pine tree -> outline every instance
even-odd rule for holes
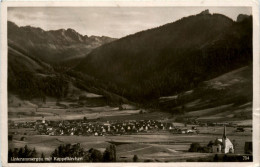
[[[8,162],[10,162],[12,157],[14,157],[12,149],[9,149],[8,152]]]
[[[34,158],[37,157],[37,153],[35,149],[35,148],[31,151],[30,156],[30,157]]]
[[[103,160],[106,162],[116,162],[116,150],[115,145],[110,145],[110,146],[106,148],[105,152],[103,154]]]
[[[26,157],[26,158],[30,157],[31,150],[29,149],[27,145],[25,145],[24,150],[24,157]]]
[[[18,152],[18,157],[24,157],[24,149],[21,147]]]
[[[138,156],[136,155],[134,155],[133,160],[133,162],[138,162]]]
[[[44,162],[45,160],[45,156],[43,152],[41,154],[41,158],[42,158]]]
[[[219,160],[219,158],[217,154],[215,154],[213,161],[216,162],[220,161]]]

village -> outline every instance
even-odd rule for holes
[[[142,133],[152,133],[158,131],[168,131],[174,133],[186,134],[187,133],[191,134],[195,134],[199,133],[195,126],[190,129],[184,128],[182,129],[178,127],[174,126],[174,123],[167,123],[156,120],[143,120],[137,121],[133,120],[125,121],[110,121],[105,122],[95,121],[89,121],[85,119],[81,120],[77,120],[55,121],[47,121],[43,116],[42,120],[38,120],[34,122],[30,122],[16,123],[13,122],[9,123],[9,128],[11,129],[28,128],[32,128],[36,131],[38,135],[48,135],[52,136],[65,135],[75,135],[94,136],[117,135],[131,134]]]
[[[120,121],[116,120],[103,122],[95,120],[87,120],[85,116],[82,120],[70,120],[50,121],[45,119],[45,117],[42,117],[42,120],[39,120],[27,122],[22,122],[16,123],[12,121],[9,121],[8,125],[10,129],[29,128],[34,129],[37,135],[43,135],[58,136],[62,135],[64,136],[68,135],[72,136],[75,135],[92,136],[121,135],[128,135],[142,133],[150,133],[167,131],[174,134],[198,134],[200,133],[197,127],[212,126],[210,127],[219,126],[236,127],[237,125],[233,123],[203,123],[196,121],[189,120],[182,126],[176,126],[175,123],[171,123],[163,121],[157,120],[128,120]],[[243,132],[244,130],[241,126],[236,129],[237,132]],[[192,125],[192,126],[187,127],[187,124]]]
[[[34,121],[20,122],[9,121],[8,125],[10,130],[8,137],[13,136],[11,140],[16,143],[25,142],[32,143],[28,145],[34,145],[30,138],[35,138],[36,141],[40,140],[47,141],[57,140],[59,144],[63,140],[70,143],[90,143],[85,146],[92,145],[102,150],[103,146],[109,144],[115,144],[118,151],[118,161],[122,161],[129,160],[136,154],[144,159],[152,156],[149,154],[141,156],[140,153],[146,150],[155,149],[159,151],[167,152],[167,157],[171,159],[186,158],[187,162],[189,160],[190,154],[198,156],[202,154],[205,160],[213,155],[217,154],[221,157],[225,155],[232,157],[240,158],[240,155],[252,156],[252,142],[246,138],[252,133],[251,128],[239,126],[231,122],[230,123],[224,122],[202,122],[191,119],[188,119],[185,123],[181,123],[162,120],[154,120],[150,119],[144,120],[112,120],[88,119],[85,117],[75,120],[47,120],[45,117]],[[180,157],[175,155],[176,151],[186,156]],[[53,151],[53,146],[50,146],[49,150]],[[47,155],[52,153],[51,152],[46,152]],[[241,134],[247,135],[242,137]],[[128,148],[131,153],[128,153]],[[173,152],[172,150],[177,150]]]

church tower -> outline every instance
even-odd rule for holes
[[[232,143],[228,137],[227,139],[226,132],[226,126],[224,126],[224,130],[223,132],[222,139],[220,138],[216,139],[215,142],[212,147],[212,152],[215,153],[219,153],[221,152],[226,154],[227,153],[234,153],[234,148]]]
[[[226,126],[224,126],[224,129],[222,139],[223,149],[222,147],[223,151],[224,152],[225,152],[226,146],[226,138],[227,140],[226,133]]]

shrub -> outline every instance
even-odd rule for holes
[[[138,162],[138,156],[136,155],[134,155],[133,160],[133,162]]]
[[[8,140],[11,141],[13,140],[13,135],[8,135]]]
[[[213,159],[214,162],[218,162],[219,160],[218,154],[215,154],[214,158]]]
[[[190,147],[188,151],[191,152],[198,152],[199,151],[201,147],[199,143],[192,143],[190,146]]]
[[[109,148],[108,146],[104,152],[103,157],[103,161],[106,162],[116,162],[116,150],[115,145],[110,145]]]
[[[102,162],[103,160],[102,153],[98,150],[92,148],[92,149],[89,150],[89,158],[90,162]]]

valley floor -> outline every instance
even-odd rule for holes
[[[119,107],[101,106],[86,106],[75,108],[63,108],[55,104],[55,101],[49,101],[46,103],[46,107],[36,108],[33,103],[24,101],[18,101],[9,106],[8,116],[9,122],[16,123],[27,122],[41,120],[44,115],[45,120],[53,121],[81,120],[85,117],[89,120],[93,120],[105,123],[106,122],[118,120],[122,121],[135,120],[155,120],[166,123],[171,123],[175,126],[181,129],[192,129],[195,125],[199,133],[197,134],[175,134],[167,130],[162,130],[150,132],[135,133],[131,134],[97,136],[71,135],[39,135],[34,128],[9,128],[8,133],[14,137],[8,141],[8,149],[24,147],[26,145],[30,148],[35,148],[39,154],[44,153],[45,157],[49,157],[58,146],[62,144],[74,144],[79,143],[86,150],[93,148],[97,149],[103,152],[110,144],[116,144],[117,161],[124,162],[132,162],[134,155],[138,156],[139,161],[144,162],[152,161],[153,162],[172,162],[189,161],[193,159],[205,158],[209,157],[212,161],[212,157],[216,154],[208,153],[188,152],[191,143],[198,142],[201,146],[205,146],[211,141],[215,141],[216,138],[222,138],[223,130],[223,126],[204,126],[188,124],[180,123],[174,121],[174,116],[166,112],[153,112],[141,109],[132,108],[128,106],[124,109],[120,111]],[[245,131],[243,132],[237,132],[237,127],[227,127],[227,135],[230,140],[235,143],[235,154],[244,154],[245,142],[252,142],[252,120],[238,120],[236,121],[228,121],[228,123],[232,122],[239,126],[243,126]]]
[[[80,143],[82,147],[86,150],[93,148],[104,151],[106,147],[112,143],[117,143],[116,147],[117,153],[118,161],[126,161],[131,162],[134,155],[138,156],[140,161],[150,160],[151,161],[163,161],[161,162],[170,161],[186,161],[187,159],[200,158],[210,156],[212,156],[212,153],[194,153],[186,151],[189,149],[191,143],[196,142],[200,143],[201,146],[206,146],[211,140],[213,141],[217,138],[221,138],[222,136],[223,127],[197,127],[202,132],[196,135],[184,134],[174,134],[167,132],[161,132],[149,134],[150,133],[144,134],[127,135],[117,136],[59,136],[37,135],[13,135],[13,140],[9,142],[9,148],[19,148],[27,145],[31,148],[36,148],[39,153],[43,152],[47,157],[51,155],[55,148],[56,148],[61,144],[70,144]],[[232,141],[236,140],[234,141],[238,144],[235,147],[235,154],[244,154],[244,147],[246,141],[252,141],[252,135],[251,128],[246,128],[244,132],[235,132],[235,128],[230,127],[227,132],[228,138]],[[25,137],[24,141],[20,141],[21,137]]]

